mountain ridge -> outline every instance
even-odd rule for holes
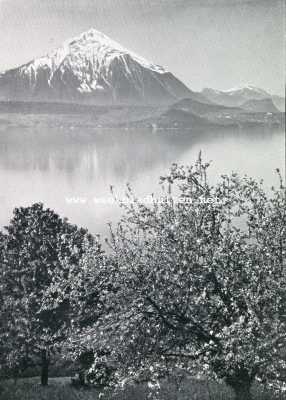
[[[218,90],[206,88],[199,92],[194,92],[165,68],[149,61],[134,52],[127,49],[106,35],[92,28],[76,37],[66,40],[63,45],[45,55],[20,66],[0,73],[0,101],[17,101],[85,104],[90,105],[170,105],[184,99],[189,99],[201,103],[201,105],[191,105],[203,110],[202,104],[206,105],[205,109],[209,112],[209,105],[232,107],[243,107],[248,101],[252,102],[253,112],[262,111],[276,112],[276,107],[283,111],[283,98],[276,96],[272,96],[264,90],[251,85],[247,85],[227,90]],[[262,107],[262,103],[255,103],[267,99],[271,99],[272,105],[268,100]]]
[[[11,69],[0,74],[0,100],[57,101],[96,104],[136,103],[140,104],[165,103],[170,103],[182,98],[192,96],[196,93],[192,91],[171,73],[164,68],[147,60],[122,46],[102,33],[94,29],[90,29],[75,38],[65,41],[63,45],[44,56],[33,60],[19,67]],[[207,101],[202,94],[196,94],[202,100]]]
[[[285,104],[283,108],[283,104],[286,100],[281,97],[282,96],[272,95],[263,89],[256,87],[252,85],[247,85],[225,90],[217,90],[210,88],[204,88],[200,93],[209,100],[222,105],[230,107],[240,107],[248,101],[259,100],[271,99],[278,110],[283,112],[285,109]]]

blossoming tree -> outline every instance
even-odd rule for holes
[[[159,202],[155,197],[152,205],[142,204],[128,188],[129,204],[122,204],[126,214],[116,229],[112,231],[110,245],[113,252],[113,270],[110,281],[116,285],[116,291],[106,292],[105,301],[113,306],[84,333],[81,340],[95,350],[103,347],[108,348],[112,359],[116,361],[117,369],[116,375],[119,382],[130,376],[134,380],[149,376],[157,380],[167,372],[184,371],[225,381],[233,390],[237,400],[251,400],[251,387],[255,380],[277,389],[282,389],[285,370],[285,360],[282,356],[286,341],[286,222],[285,189],[280,178],[280,187],[266,194],[261,183],[247,177],[241,178],[234,173],[229,176],[222,176],[218,183],[212,186],[207,179],[207,165],[200,160],[190,168],[174,165],[168,176],[162,178],[163,194]]]
[[[12,220],[0,238],[0,290],[1,301],[0,310],[3,318],[0,327],[0,341],[3,346],[1,365],[7,368],[19,368],[27,366],[30,361],[41,364],[41,383],[45,386],[48,382],[48,375],[51,353],[58,350],[69,331],[71,323],[71,304],[67,295],[63,296],[61,286],[55,283],[67,279],[71,270],[77,266],[86,248],[93,244],[93,240],[86,230],[80,229],[61,218],[52,210],[44,208],[42,204],[35,204],[30,207],[15,208]],[[68,263],[69,269],[62,267]],[[49,297],[52,292],[53,296]]]

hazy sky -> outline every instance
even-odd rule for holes
[[[104,32],[122,44],[148,59],[166,67],[192,89],[199,90],[204,87],[211,87],[219,89],[226,89],[248,83],[261,87],[273,93],[282,94],[284,90],[284,61],[283,26],[284,0],[61,0],[0,0],[0,71],[17,66],[42,55],[61,44],[65,40],[93,27]]]

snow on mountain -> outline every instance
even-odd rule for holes
[[[59,48],[44,56],[19,67],[0,74],[0,99],[5,100],[49,101],[79,102],[99,104],[115,103],[167,103],[185,97],[191,97],[193,92],[189,89],[173,75],[162,67],[152,63],[125,48],[99,31],[92,29],[77,37],[67,41]]]
[[[248,84],[243,86],[233,88],[226,90],[220,92],[225,93],[227,93],[231,95],[235,95],[239,94],[244,95],[250,95],[263,96],[263,98],[269,97],[271,95],[264,90]]]
[[[233,107],[240,106],[246,102],[250,100],[262,100],[267,98],[271,98],[270,94],[264,90],[251,85],[245,85],[245,86],[234,88],[227,90],[221,91],[208,88],[203,89],[201,93],[210,100],[222,105]]]

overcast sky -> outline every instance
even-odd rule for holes
[[[58,0],[0,0],[0,71],[17,66],[42,55],[61,44],[65,40],[93,27],[103,32],[144,57],[166,67],[192,89],[199,90],[206,86],[218,89],[225,89],[245,84],[252,84],[281,95],[284,91],[283,19],[284,11],[284,0],[278,0]]]

